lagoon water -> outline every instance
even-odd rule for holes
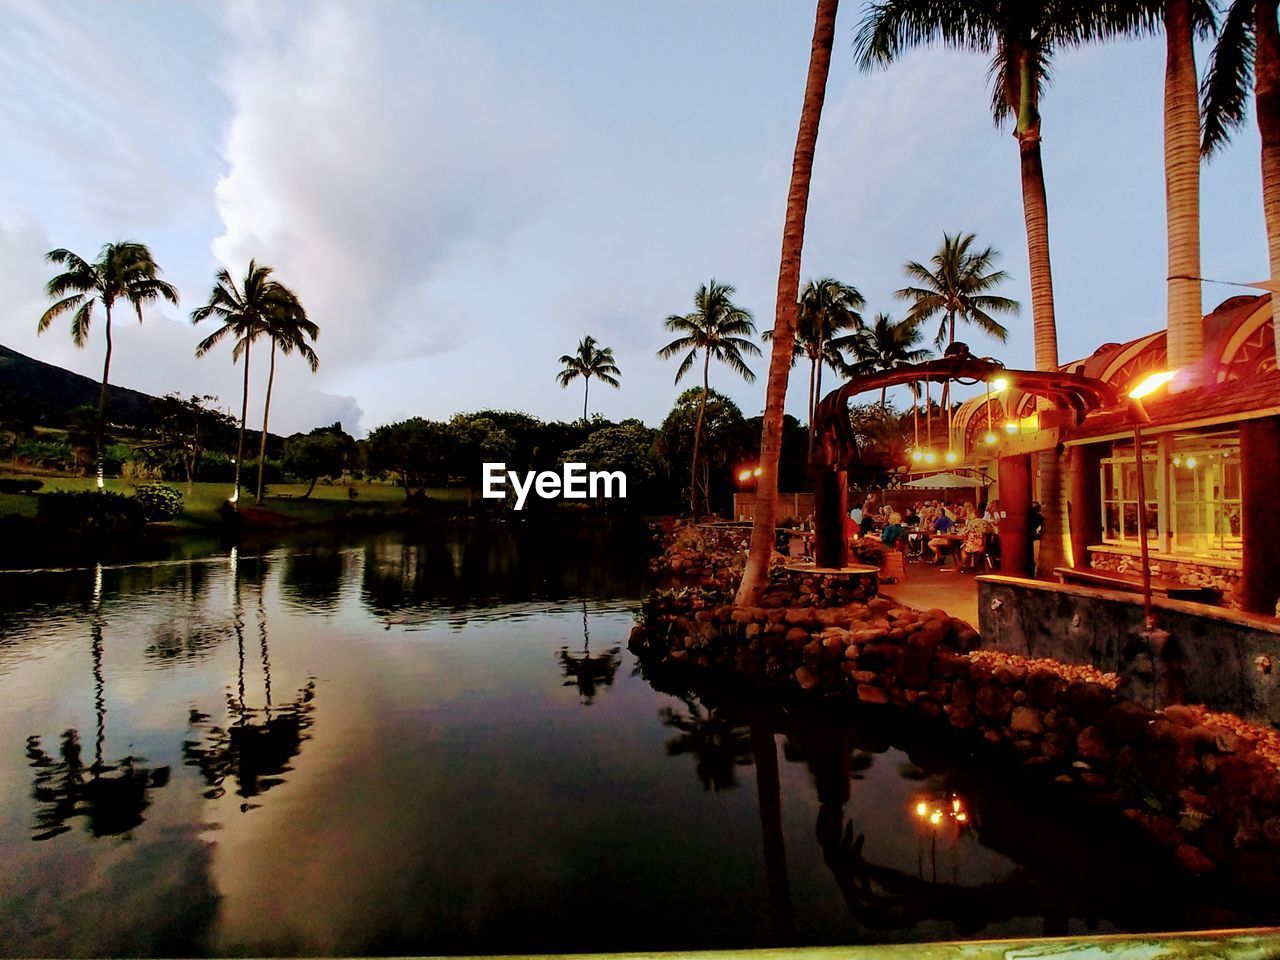
[[[526,524],[442,528],[344,541],[303,539],[176,562],[0,574],[0,953],[7,955],[301,955],[715,948],[1166,929],[1260,918],[1220,912],[1207,892],[1181,888],[1157,859],[1074,812],[1056,807],[927,732],[893,728],[883,720],[748,699],[727,691],[690,691],[644,675],[625,644],[647,582],[645,531],[619,527],[571,528]]]

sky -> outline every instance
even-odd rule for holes
[[[356,435],[409,415],[436,419],[485,407],[523,410],[551,420],[581,416],[582,387],[557,385],[558,359],[588,333],[613,350],[623,376],[620,390],[592,383],[592,412],[659,424],[681,388],[672,384],[677,362],[657,360],[667,315],[688,313],[696,287],[712,278],[729,283],[762,330],[773,326],[781,229],[813,26],[813,4],[790,0],[577,0],[217,2],[213,0],[0,0],[0,344],[98,379],[102,368],[101,316],[84,351],[72,346],[67,323],[36,336],[54,246],[92,256],[105,241],[146,242],[182,300],[117,320],[112,382],[153,393],[215,393],[224,409],[240,409],[240,372],[225,349],[196,361],[193,346],[208,330],[189,322],[223,266],[241,278],[250,258],[272,265],[321,327],[315,376],[296,355],[278,364],[271,429],[284,434],[339,420]],[[835,276],[858,287],[874,313],[902,314],[903,263],[930,257],[946,232],[970,231],[1001,252],[1007,294],[1024,304],[1005,346],[965,331],[974,352],[1033,367],[1030,302],[1016,141],[991,121],[983,57],[929,48],[871,74],[857,69],[851,47],[864,4],[842,3],[814,170],[801,276]],[[1041,110],[1060,351],[1063,362],[1164,326],[1166,261],[1162,150],[1163,40],[1159,37],[1062,53]],[[1256,127],[1250,122],[1203,172],[1202,271],[1207,278],[1254,282],[1267,274]],[[755,384],[714,366],[711,381],[752,416],[762,412],[767,358],[754,359]],[[803,417],[808,371],[795,371],[787,409]],[[251,420],[260,418],[266,363],[252,364]],[[1206,311],[1239,289],[1205,284]]]

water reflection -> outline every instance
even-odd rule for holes
[[[590,651],[590,637],[587,604],[584,599],[582,607],[583,652],[579,654],[570,651],[567,646],[562,646],[556,655],[562,673],[565,678],[564,686],[576,686],[585,706],[593,703],[600,687],[611,687],[621,662],[621,645],[616,645],[599,654],[592,655]]]
[[[37,802],[32,839],[41,842],[68,832],[71,818],[84,816],[89,832],[96,837],[125,834],[143,822],[143,814],[150,803],[150,791],[165,786],[170,779],[168,766],[151,769],[139,765],[142,760],[128,755],[111,764],[104,761],[107,713],[103,667],[103,626],[102,613],[103,567],[98,565],[94,568],[90,626],[94,709],[96,722],[93,763],[84,765],[79,732],[73,728],[63,731],[56,756],[44,750],[39,735],[28,736],[25,753],[33,772],[32,798]]]
[[[669,756],[693,755],[695,761],[695,771],[705,790],[719,792],[737,787],[736,768],[752,763],[752,747],[749,727],[745,721],[724,711],[703,707],[692,694],[681,696],[684,713],[667,706],[659,710],[663,726],[678,730],[678,735],[667,741],[666,751]]]
[[[211,716],[193,708],[189,713],[188,726],[200,732],[200,737],[183,742],[184,765],[198,768],[206,784],[205,798],[217,799],[225,795],[225,782],[232,778],[242,813],[259,806],[250,801],[283,782],[294,758],[299,754],[313,720],[315,681],[311,679],[292,700],[280,707],[273,704],[266,610],[260,587],[256,611],[260,661],[262,666],[264,706],[249,707],[246,689],[244,612],[240,597],[240,579],[234,580],[234,632],[236,637],[238,667],[236,692],[226,691],[226,723],[215,724]]]

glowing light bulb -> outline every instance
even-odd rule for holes
[[[934,810],[929,817],[929,823],[935,826],[939,825],[942,819],[942,810]]]
[[[1195,457],[1189,456],[1186,460],[1186,466],[1190,469],[1194,469],[1197,465],[1197,461]]]
[[[991,388],[993,392],[1002,392],[1009,388],[1009,380],[1003,376],[997,376],[991,383]]]
[[[963,823],[967,821],[967,815],[962,812],[958,812],[955,816],[955,820],[959,823]]]
[[[918,802],[915,808],[916,815],[923,818],[927,815],[928,811],[927,805],[923,802]]]
[[[752,476],[751,470],[744,470],[739,473],[738,478],[740,482],[746,482],[750,480]]]
[[[984,438],[984,442],[988,445],[993,445],[997,442],[997,438],[996,434],[992,432],[988,432]]]
[[[1177,370],[1161,371],[1151,373],[1129,391],[1129,398],[1134,399],[1140,399],[1152,393],[1172,380],[1178,374]]]
[[[924,454],[924,459],[927,464],[931,464],[935,463],[937,459],[937,455],[933,451],[929,451]]]
[[[950,463],[954,463],[958,460],[958,456],[956,452],[952,450],[948,450],[945,455],[946,462]]]
[[[1010,420],[1005,425],[1005,431],[1010,434],[1015,434],[1018,430],[1018,424],[1014,421]]]
[[[924,453],[921,449],[917,448],[912,451],[911,455],[911,459],[916,462],[921,461],[924,457]]]
[[[760,477],[762,474],[762,467],[756,467],[752,472],[755,477]]]
[[[1182,460],[1180,456],[1175,456],[1172,458],[1172,462],[1175,467],[1181,466]]]

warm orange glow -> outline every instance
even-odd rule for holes
[[[958,461],[958,456],[956,452],[951,450],[948,450],[945,455],[946,462],[950,463],[954,463]]]
[[[990,382],[992,391],[998,393],[1008,389],[1009,385],[1009,379],[1003,376],[999,376]]]
[[[911,455],[911,459],[916,462],[921,461],[924,457],[924,453],[921,449],[917,448],[912,451]]]
[[[750,481],[752,478],[752,474],[751,470],[743,470],[738,475],[738,480],[744,483]]]
[[[984,438],[984,442],[988,445],[993,445],[997,442],[997,438],[996,434],[992,432],[988,432]]]
[[[937,459],[937,455],[934,451],[929,451],[924,454],[924,461],[928,464],[932,464],[936,463]]]
[[[1186,466],[1190,469],[1194,469],[1197,465],[1197,461],[1195,457],[1189,456],[1185,462]]]
[[[927,815],[928,811],[927,803],[919,802],[916,804],[915,811],[916,815],[923,818]]]
[[[1140,399],[1153,393],[1176,377],[1178,370],[1160,371],[1151,373],[1129,391],[1128,396],[1132,399]]]
[[[929,815],[929,820],[930,824],[935,826],[939,825],[942,819],[942,811],[936,809]]]
[[[1014,421],[1010,420],[1005,425],[1005,429],[1007,433],[1012,434],[1016,433],[1018,430],[1018,424]]]
[[[752,472],[753,476],[759,478],[762,474],[762,467],[756,467]]]

